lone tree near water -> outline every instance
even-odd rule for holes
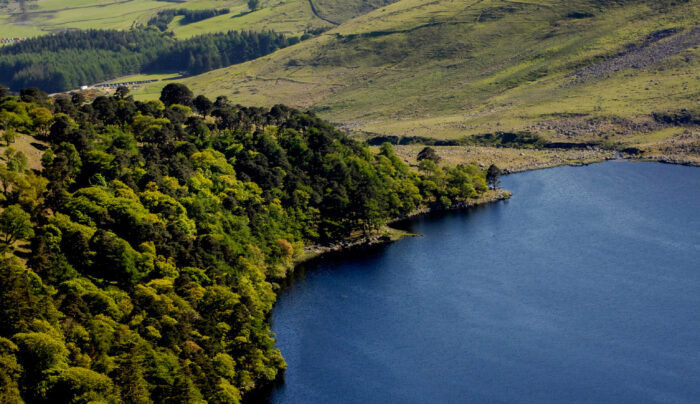
[[[486,176],[486,180],[488,184],[491,189],[498,189],[500,182],[500,175],[502,174],[502,170],[493,164],[488,168]]]

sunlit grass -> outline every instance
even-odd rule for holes
[[[638,43],[648,34],[664,28],[689,28],[696,25],[700,4],[689,2],[669,8],[663,14],[646,4],[637,3],[608,8],[602,13],[588,1],[532,1],[515,3],[500,0],[423,2],[418,0],[404,0],[349,21],[317,38],[258,60],[184,79],[197,92],[228,96],[235,102],[262,105],[285,103],[302,108],[312,108],[323,117],[356,131],[382,134],[452,138],[501,130],[523,130],[538,122],[572,114],[604,119],[648,119],[651,112],[685,107],[700,95],[698,72],[698,50],[690,50],[644,69],[630,69],[583,83],[573,83],[569,74],[579,68],[622,51],[627,43]],[[565,17],[572,10],[595,13],[595,18],[571,19]],[[544,136],[556,136],[555,132],[544,130]],[[480,20],[486,14],[497,17]],[[503,7],[514,10],[502,13]],[[611,134],[613,140],[625,143]]]
[[[166,73],[162,74],[146,74],[132,75],[119,78],[114,80],[108,81],[108,83],[119,83],[140,81],[155,80],[169,80],[176,79],[182,76],[178,73]]]

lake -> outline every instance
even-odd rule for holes
[[[423,235],[371,250],[357,250],[339,257],[329,257],[307,265],[280,295],[271,320],[278,344],[288,364],[283,383],[272,392],[271,403],[453,403],[476,402],[700,402],[700,169],[662,164],[614,161],[582,167],[563,167],[506,176],[501,186],[514,192],[513,199],[462,212],[426,216],[406,223],[407,228]]]

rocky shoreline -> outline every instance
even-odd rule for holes
[[[652,156],[644,157],[633,158],[629,160],[635,161],[652,162],[656,162],[666,164],[670,164],[687,166],[696,167],[700,167],[700,157],[695,159],[680,157],[676,157],[664,155],[650,155]]]
[[[513,174],[542,169],[552,168],[564,166],[581,166],[615,160],[624,160],[636,162],[653,162],[696,167],[700,167],[700,159],[695,160],[688,158],[668,156],[669,155],[651,155],[647,156],[635,155],[628,155],[624,154],[616,157],[607,157],[596,159],[580,161],[545,162],[513,167],[503,170],[503,175]]]

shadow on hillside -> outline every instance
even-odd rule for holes
[[[233,18],[237,18],[242,17],[251,13],[253,12],[251,11],[244,11],[230,17]]]
[[[32,142],[29,144],[39,150],[43,151],[49,148],[48,147],[48,146],[44,144],[33,142]]]

